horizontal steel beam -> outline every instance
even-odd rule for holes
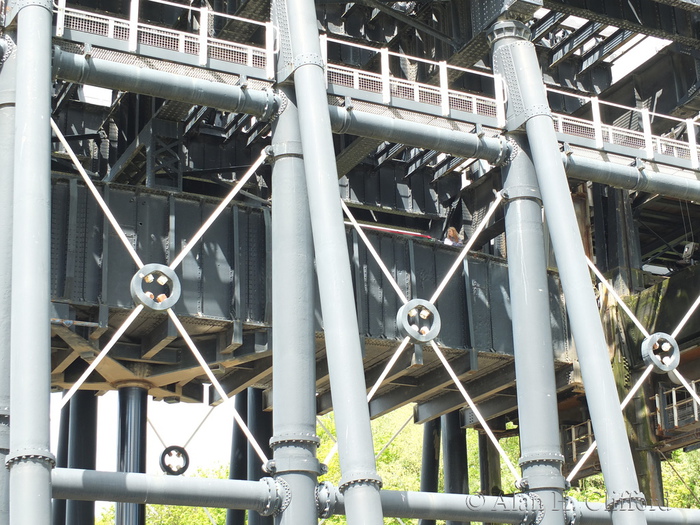
[[[137,473],[107,472],[75,469],[57,468],[52,471],[52,498],[91,501],[113,501],[133,503],[214,507],[255,510],[262,513],[274,506],[276,496],[274,482],[194,478],[175,476],[156,476]]]
[[[258,481],[194,478],[59,468],[52,471],[52,498],[91,501],[114,501],[134,503],[248,509],[267,514],[281,502],[272,479]],[[384,516],[389,517],[467,521],[492,521],[500,523],[533,523],[538,516],[536,502],[524,496],[508,497],[489,496],[382,490],[380,494]],[[578,502],[569,498],[566,510],[560,502],[558,509],[568,514],[570,523],[576,522],[585,525],[606,525],[612,522],[604,503]],[[645,513],[648,525],[700,524],[700,510],[659,507],[646,507]],[[324,485],[319,492],[320,497],[327,498],[332,513],[344,514],[344,495],[335,487]]]
[[[579,155],[570,155],[563,153],[562,158],[567,176],[571,178],[601,183],[617,188],[640,191],[672,197],[684,200],[698,201],[700,197],[700,180],[656,172],[650,167],[620,165],[600,160],[587,158]]]
[[[201,105],[227,111],[252,114],[264,120],[274,116],[280,105],[280,98],[271,91],[249,89],[146,68],[65,52],[58,47],[54,47],[53,66],[53,75],[57,78],[76,83],[154,96],[194,105]]]

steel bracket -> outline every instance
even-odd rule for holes
[[[44,8],[51,13],[53,13],[53,5],[51,0],[16,0],[10,13],[5,21],[5,27],[9,27],[14,21],[19,12],[26,7],[35,6]]]
[[[325,64],[321,56],[317,54],[313,53],[307,53],[298,55],[294,58],[293,67],[293,71],[295,71],[299,68],[306,65],[314,65],[318,66],[322,69],[325,69]]]

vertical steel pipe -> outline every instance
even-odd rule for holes
[[[496,448],[486,434],[480,432],[478,436],[480,482],[481,494],[492,496],[502,494],[501,485],[501,479],[500,456]],[[485,522],[484,525],[496,525],[494,524]]]
[[[467,461],[466,432],[460,425],[459,411],[454,411],[441,416],[443,455],[444,489],[445,493],[460,494],[469,494]],[[447,520],[445,525],[459,525],[468,522]]]
[[[271,414],[263,411],[263,407],[262,390],[254,387],[247,388],[248,406],[247,412],[249,429],[265,453],[268,458],[270,455],[269,442],[272,432],[272,421]],[[260,480],[264,475],[262,462],[249,442],[247,453],[247,459],[248,463],[247,470],[248,480],[255,481]],[[271,525],[273,521],[271,517],[267,516],[263,516],[256,512],[248,511],[248,521],[249,525]]]
[[[0,194],[0,244],[6,248],[0,251],[0,524],[4,525],[9,523],[9,471],[4,467],[10,446],[10,365],[11,342],[10,338],[11,328],[12,259],[13,189],[14,163],[16,58],[16,48],[12,37],[6,33],[0,59],[0,160],[0,186],[4,189]]]
[[[79,391],[70,399],[67,467],[72,468],[94,470],[96,466],[97,424],[97,398],[92,391]],[[94,502],[86,501],[67,500],[65,513],[66,517],[66,523],[71,524],[78,523],[87,525],[94,523],[95,511]]]
[[[35,0],[18,3],[15,133],[13,207],[13,239],[22,239],[12,245],[11,333],[11,395],[10,410],[12,414],[9,454],[6,461],[10,469],[10,522],[14,525],[49,525],[51,510],[51,471],[54,461],[50,451],[50,427],[49,423],[51,358],[50,345],[50,201],[51,135],[50,131],[52,3],[48,0]]]
[[[272,446],[274,454],[275,475],[286,482],[293,496],[288,507],[275,519],[278,525],[314,525],[318,522],[315,494],[320,465],[315,455],[319,440],[316,435],[316,419],[313,243],[300,136],[298,112],[292,89],[283,88],[289,99],[286,108],[273,125],[272,152],[274,160],[272,176],[272,298],[274,326],[273,362],[275,369],[284,371],[274,376],[273,393],[273,431]]]
[[[243,480],[247,479],[247,440],[240,426],[234,420],[233,424],[230,462],[229,479],[236,479]],[[235,409],[243,420],[247,422],[247,390],[237,393],[234,400]],[[226,525],[245,525],[245,510],[237,509],[228,509],[226,516]]]
[[[117,470],[122,472],[145,473],[146,467],[147,398],[147,389],[140,386],[125,386],[119,389],[118,461]],[[145,525],[145,505],[132,503],[117,503],[116,508],[116,525]]]
[[[423,423],[423,435],[422,452],[421,473],[420,488],[421,492],[438,492],[439,475],[440,440],[441,432],[440,419],[437,418]],[[420,519],[418,525],[435,525],[435,520],[425,519]]]
[[[510,130],[524,125],[528,140],[549,227],[582,373],[588,406],[598,445],[598,449],[615,525],[646,523],[644,513],[636,510],[643,498],[639,488],[607,348],[568,184],[534,47],[528,40],[530,31],[520,22],[506,21],[495,23],[490,34],[495,69],[502,74],[507,84],[509,104],[513,104],[514,114],[509,119]]]
[[[510,135],[517,152],[511,163],[502,168],[506,202],[505,217],[506,240],[517,390],[522,477],[522,488],[543,500],[545,512],[542,524],[564,524],[564,513],[555,511],[560,508],[566,483],[561,471],[564,459],[561,450],[553,351],[550,320],[549,296],[540,192],[525,136],[519,132]]]
[[[70,403],[61,409],[58,439],[56,455],[56,468],[67,468],[68,464],[68,451],[69,437],[70,415]],[[52,525],[66,525],[66,500],[60,499],[53,499],[52,504]]]
[[[282,4],[286,10],[293,60],[295,93],[297,100],[315,254],[333,405],[336,421],[342,477],[340,487],[345,494],[348,524],[353,525],[377,525],[383,522],[380,496],[381,480],[376,471],[362,358],[349,255],[343,220],[325,83],[324,69],[317,27],[315,6],[313,0],[287,0]]]

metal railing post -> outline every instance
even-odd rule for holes
[[[643,132],[645,144],[645,155],[647,159],[653,159],[654,153],[653,137],[652,135],[650,115],[648,108],[642,108],[640,112],[642,119]]]
[[[131,0],[130,8],[129,29],[129,48],[128,46],[130,52],[136,52],[138,45],[138,33],[139,11],[139,0]]]
[[[63,36],[65,27],[65,16],[66,0],[58,0],[57,5],[57,12],[56,23],[55,36],[59,38]]]
[[[604,147],[602,127],[602,122],[600,108],[600,102],[598,97],[591,97],[590,101],[594,127],[594,131],[595,143],[597,149],[601,149]]]
[[[328,76],[328,38],[326,34],[322,34],[319,36],[320,46],[320,53],[322,61],[324,65],[324,69],[325,87],[328,88],[329,81]]]
[[[206,66],[208,59],[208,40],[209,18],[209,12],[207,7],[204,6],[200,8],[199,40],[199,66]]]
[[[275,28],[272,22],[267,22],[265,25],[265,39],[266,61],[266,65],[265,69],[266,73],[266,78],[270,80],[274,79],[275,75]]]
[[[494,75],[494,89],[496,109],[497,126],[501,129],[505,128],[506,122],[506,113],[505,104],[506,100],[505,85],[502,76],[496,72]],[[477,113],[476,106],[476,100],[474,97],[474,113]]]
[[[698,154],[697,143],[697,138],[696,134],[695,121],[692,119],[686,119],[686,131],[688,138],[689,153],[691,162],[691,166],[694,170],[700,168],[700,162]]]
[[[447,65],[446,61],[439,61],[439,72],[440,90],[441,104],[442,116],[448,117],[450,113],[449,90],[448,82]]]
[[[382,99],[385,104],[389,104],[391,101],[390,69],[389,56],[389,52],[388,48],[381,48],[380,51],[381,73],[382,83]]]

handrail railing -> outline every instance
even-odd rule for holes
[[[66,0],[57,0],[56,9],[55,36],[62,37],[66,29],[75,29],[116,39],[128,41],[128,51],[137,52],[139,44],[144,44],[198,56],[199,66],[206,66],[210,57],[265,70],[265,79],[274,79],[275,29],[272,23],[248,19],[211,10],[206,7],[197,7],[175,3],[167,0],[131,0],[129,18],[114,17],[67,7]],[[148,2],[170,6],[198,13],[198,29],[194,32],[179,31],[140,22],[139,17],[142,4]],[[265,31],[265,47],[251,46],[213,37],[216,18],[238,21],[245,24],[263,27]]]
[[[210,58],[243,65],[264,71],[264,78],[274,80],[274,57],[277,51],[276,31],[271,22],[262,22],[213,11],[205,7],[194,7],[175,3],[168,0],[131,0],[130,18],[119,18],[67,7],[66,0],[57,0],[55,34],[61,38],[66,28],[128,41],[128,50],[136,52],[140,43],[197,56],[199,65],[205,66]],[[442,116],[449,117],[452,111],[466,112],[495,119],[495,127],[502,129],[505,125],[505,103],[507,95],[501,77],[488,72],[453,66],[445,62],[410,56],[379,48],[329,37],[321,36],[322,57],[326,65],[327,83],[381,95],[381,103],[390,104],[393,99],[409,100],[438,107]],[[650,111],[644,108],[634,108],[588,96],[548,87],[550,93],[582,100],[591,105],[592,120],[556,113],[552,114],[558,133],[592,140],[595,148],[602,149],[609,144],[641,150],[643,158],[652,159],[658,154],[688,160],[693,169],[700,169],[698,146],[696,138],[698,123],[692,119],[683,119]],[[150,2],[198,12],[200,24],[196,32],[179,31],[138,22],[141,2]],[[265,28],[265,47],[252,46],[210,36],[215,25],[216,16]],[[376,53],[379,57],[379,72],[372,72],[333,63],[328,59],[328,43]],[[448,88],[449,71],[482,77],[493,81],[495,98]],[[437,84],[428,84],[406,79],[391,73],[392,58],[431,66],[437,74]],[[686,140],[681,140],[652,134],[651,122],[656,117],[686,125]],[[602,116],[605,106],[637,115],[640,129],[635,130],[604,123]]]

